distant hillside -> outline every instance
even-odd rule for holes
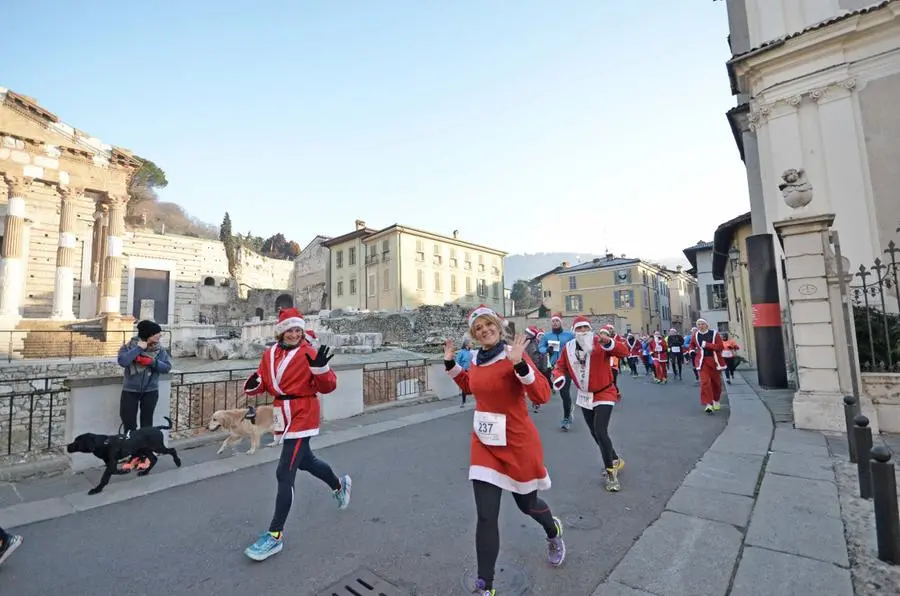
[[[595,258],[603,258],[602,254],[582,253],[554,252],[553,253],[517,254],[507,256],[504,261],[504,275],[506,287],[511,288],[515,281],[521,279],[529,280],[558,266],[564,261],[568,261],[572,265],[589,261]],[[683,256],[656,259],[647,257],[646,260],[671,268],[681,265],[687,268],[689,264]]]

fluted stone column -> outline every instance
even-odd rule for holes
[[[24,234],[25,218],[25,198],[33,179],[26,177],[16,177],[3,174],[8,191],[8,204],[2,246],[0,250],[0,296],[0,317],[19,317],[23,292],[24,272],[25,263],[23,261],[25,238]]]
[[[61,186],[59,189],[61,202],[60,213],[56,276],[53,301],[52,318],[62,320],[70,320],[75,319],[73,308],[74,295],[75,231],[76,220],[75,213],[75,201],[83,193],[83,189],[77,189]]]
[[[124,263],[123,259],[124,213],[125,201],[124,197],[111,196],[108,205],[108,229],[106,239],[106,245],[103,282],[103,305],[100,313],[105,315],[120,314],[121,304],[121,280]]]

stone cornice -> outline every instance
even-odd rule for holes
[[[849,77],[844,79],[815,87],[785,97],[781,97],[767,101],[765,97],[755,99],[750,102],[749,126],[751,131],[755,131],[768,121],[797,111],[805,101],[811,101],[821,104],[845,97],[850,93],[857,89],[858,81],[856,77]]]

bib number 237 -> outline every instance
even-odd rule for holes
[[[492,446],[507,446],[506,429],[506,415],[476,411],[474,418],[473,428],[480,442],[485,445]]]

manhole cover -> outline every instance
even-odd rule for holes
[[[372,570],[362,568],[343,578],[331,586],[319,592],[316,596],[410,596],[410,593],[378,576]]]
[[[603,522],[599,516],[592,513],[572,513],[574,514],[563,515],[562,520],[564,525],[564,529],[585,530],[594,530],[598,529],[602,526]]]
[[[495,568],[495,575],[493,583],[494,588],[498,594],[513,596],[522,596],[526,594],[530,587],[530,581],[528,575],[523,569],[516,566],[503,563],[498,563]],[[477,579],[477,570],[466,570],[461,579],[462,588],[467,593],[471,594],[475,589],[475,583]]]

